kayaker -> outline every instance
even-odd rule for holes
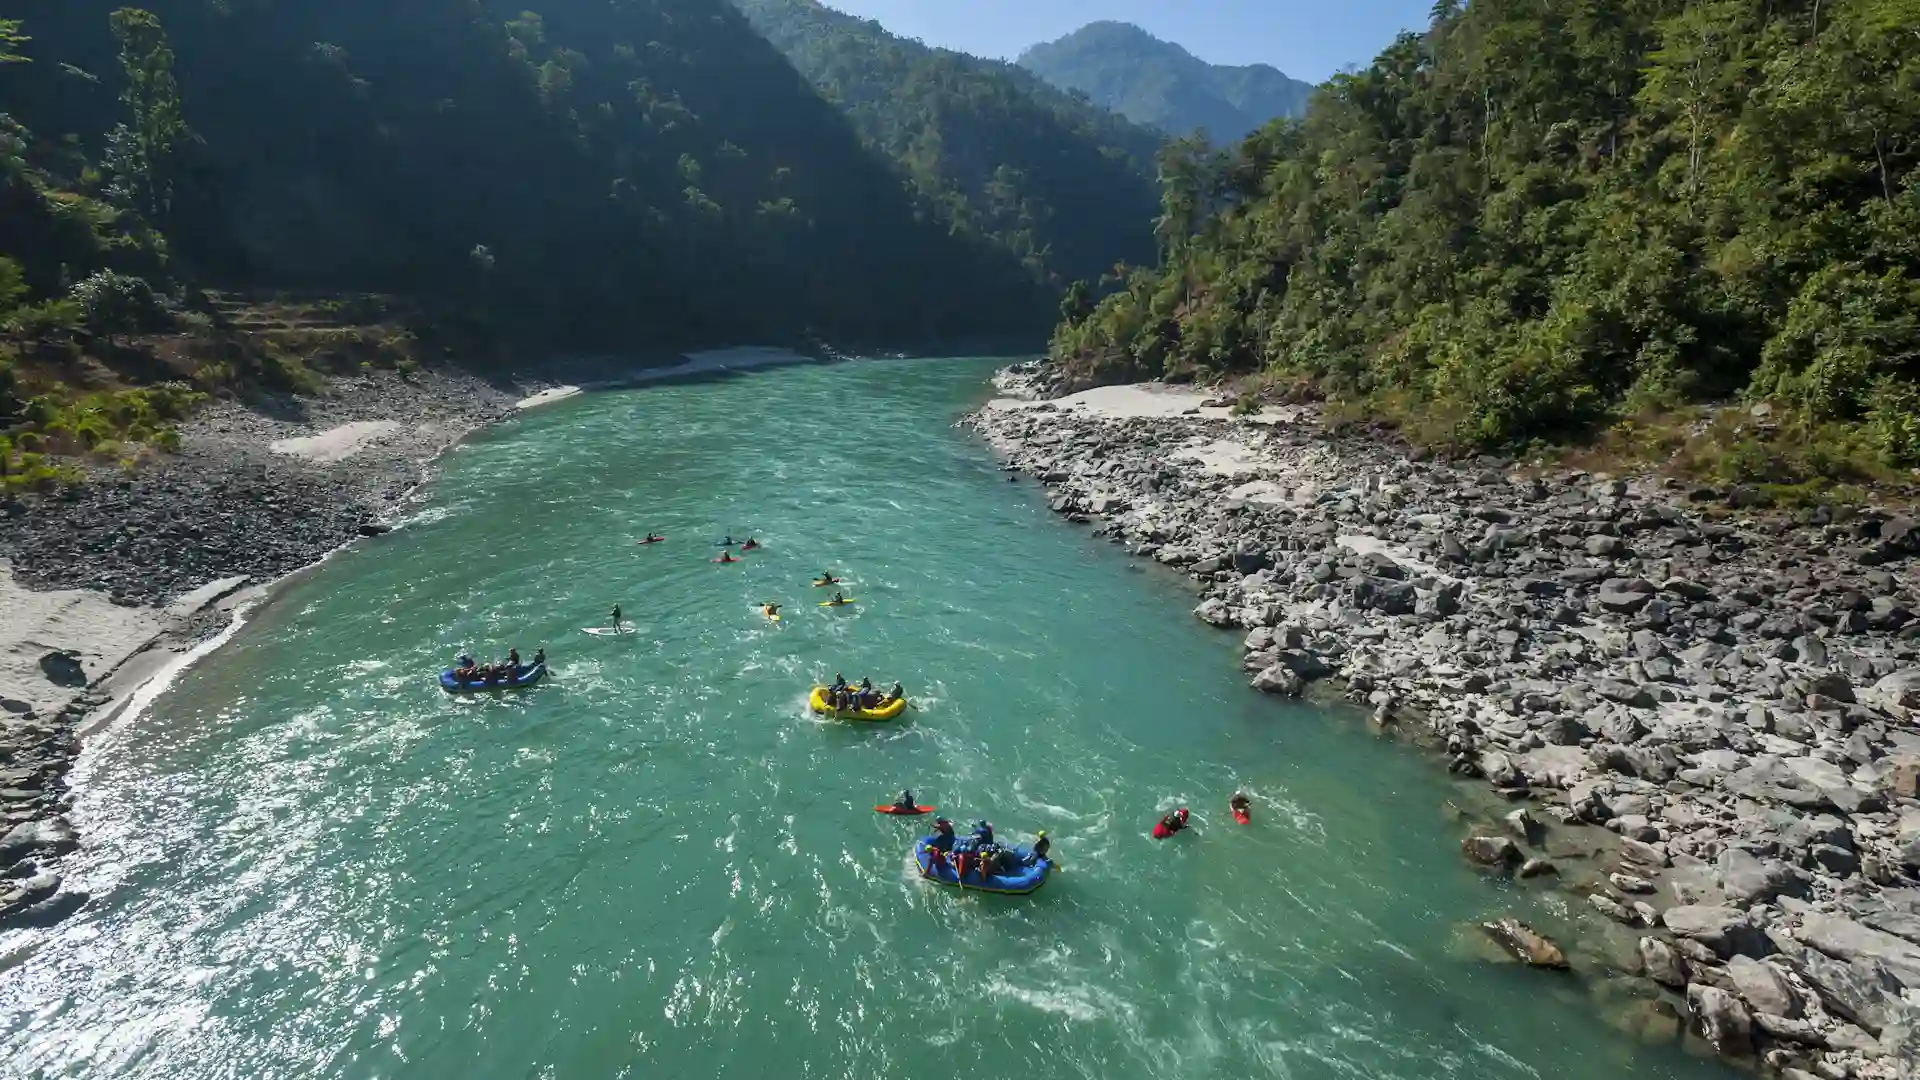
[[[763,613],[769,616],[779,615],[781,605],[774,603],[765,603],[763,606]]]
[[[760,546],[755,538],[749,537],[741,546],[741,550],[746,551],[758,549]]]
[[[715,561],[721,563],[731,563],[740,561],[733,557],[730,551],[723,551],[722,557]]]
[[[1229,800],[1230,809],[1237,812],[1246,813],[1250,811],[1250,798],[1243,792],[1236,792]]]
[[[942,852],[952,851],[957,839],[952,823],[948,819],[941,818],[934,821],[934,835],[928,842],[927,846]]]
[[[1170,836],[1187,827],[1189,813],[1187,808],[1181,807],[1163,817],[1154,830],[1156,837],[1163,838]]]
[[[842,593],[837,590],[831,604],[835,606],[840,606],[847,603]]]
[[[917,806],[910,788],[902,791],[893,804],[895,809],[910,813],[917,811]]]
[[[665,541],[663,537],[649,532],[642,543],[647,544],[651,544]]]
[[[829,572],[824,572],[817,580],[818,584],[828,585],[840,583],[840,579],[836,578]]]

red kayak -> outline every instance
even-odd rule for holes
[[[1246,808],[1232,808],[1232,815],[1234,820],[1239,824],[1245,825],[1250,823],[1250,814]]]
[[[636,542],[639,546],[644,546],[658,543],[665,542],[666,537],[657,537],[659,538],[646,539]]]
[[[908,816],[924,815],[935,811],[936,807],[928,805],[920,805],[910,809],[905,808],[895,805],[878,805],[873,808],[877,813]]]
[[[1156,839],[1166,839],[1187,828],[1188,813],[1185,808],[1181,808],[1175,816],[1179,824],[1173,828],[1168,828],[1165,817],[1154,826],[1151,835]]]
[[[741,562],[743,560],[732,558],[717,558],[710,561],[717,564],[728,564]]]

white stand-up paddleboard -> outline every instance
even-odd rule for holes
[[[617,627],[602,627],[582,628],[585,633],[596,636],[625,636],[639,633],[638,628],[632,624],[624,623]]]

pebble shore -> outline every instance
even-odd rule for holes
[[[1920,1076],[1920,521],[1897,512],[1817,507],[1791,514],[1759,508],[1754,492],[1677,481],[1425,460],[1383,434],[1331,437],[1309,408],[1272,408],[1240,417],[1200,393],[1164,387],[1107,387],[1055,400],[1047,368],[1021,364],[996,378],[1004,396],[961,421],[987,439],[1014,469],[1044,482],[1052,510],[1195,580],[1203,591],[1196,617],[1244,636],[1245,669],[1254,690],[1295,697],[1321,680],[1370,707],[1375,724],[1420,734],[1455,773],[1483,779],[1515,807],[1501,822],[1463,837],[1462,856],[1496,874],[1552,875],[1554,831],[1603,827],[1615,835],[1600,872],[1569,881],[1589,919],[1630,940],[1597,975],[1625,983],[1652,1015],[1664,1009],[1724,1056],[1794,1080]],[[1567,967],[1562,951],[1524,926],[1501,921],[1485,931],[1523,963]]]

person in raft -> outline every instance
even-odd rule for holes
[[[893,702],[904,698],[904,691],[901,683],[896,682],[888,694],[883,701],[883,704],[889,704]]]
[[[546,655],[543,646],[536,650],[532,662],[534,666],[544,666],[546,663]]]
[[[911,813],[917,811],[917,805],[910,789],[904,789],[893,803],[893,808]]]
[[[1250,812],[1250,798],[1243,792],[1236,792],[1229,800],[1230,809],[1244,814]]]
[[[1186,828],[1188,823],[1189,812],[1187,808],[1182,807],[1163,817],[1153,831],[1156,838],[1164,838],[1169,837]]]
[[[1037,864],[1039,860],[1048,857],[1051,842],[1046,830],[1040,830],[1031,846],[1029,855],[1026,861],[1026,865],[1031,866]]]
[[[952,850],[957,840],[953,824],[948,819],[940,818],[934,822],[934,836],[928,841],[927,846],[944,854]]]

